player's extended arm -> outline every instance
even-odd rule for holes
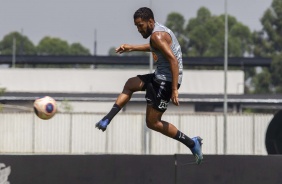
[[[123,45],[119,46],[116,50],[117,51],[115,52],[120,54],[124,52],[139,51],[150,52],[150,46],[149,44],[137,45],[121,44]]]
[[[155,33],[151,35],[151,42],[153,47],[161,51],[162,53],[167,59],[170,65],[170,69],[172,74],[172,94],[171,99],[174,105],[179,105],[178,96],[178,82],[179,70],[177,58],[176,58],[171,49],[169,44],[171,43],[171,38],[169,34],[164,32],[155,32]]]

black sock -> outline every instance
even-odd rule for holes
[[[102,120],[109,119],[110,122],[113,118],[121,109],[117,104],[116,104],[115,103],[110,111]]]
[[[178,129],[178,131],[175,137],[173,138],[175,139],[186,145],[187,147],[192,148],[193,148],[195,144],[193,140],[180,131]]]

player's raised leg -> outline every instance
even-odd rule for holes
[[[133,77],[129,79],[128,79],[124,86],[122,93],[119,94],[115,103],[112,108],[106,116],[96,124],[96,126],[97,128],[103,130],[101,131],[105,131],[107,127],[116,114],[120,111],[131,98],[132,94],[137,91],[141,91],[144,84],[140,79],[139,77]]]

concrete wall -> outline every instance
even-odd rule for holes
[[[121,69],[116,69],[114,70],[108,69],[44,69],[0,69],[1,76],[0,81],[0,86],[10,92],[51,92],[74,93],[89,93],[93,92],[98,93],[120,93],[124,85],[128,78],[136,76],[138,74],[145,74],[149,72],[149,70],[133,69],[129,70]],[[182,85],[179,91],[180,93],[193,94],[224,94],[224,75],[223,71],[203,70],[184,70],[184,76]],[[228,71],[228,88],[227,90],[229,94],[244,94],[244,75],[243,71],[237,71]]]

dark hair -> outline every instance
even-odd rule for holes
[[[150,18],[154,20],[154,15],[151,9],[146,7],[141,7],[143,8],[139,8],[134,14],[134,20],[138,18],[141,18],[143,20],[148,21]]]

